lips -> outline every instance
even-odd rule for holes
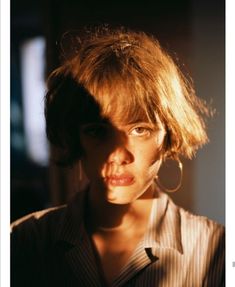
[[[115,175],[107,176],[105,179],[108,184],[114,186],[128,186],[133,184],[134,182],[134,177],[132,175],[128,174],[123,174],[119,175]]]

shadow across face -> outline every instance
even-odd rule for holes
[[[126,108],[123,102],[118,103],[118,93],[115,101],[109,100],[114,98],[114,95],[110,96],[106,94],[96,97],[90,94],[83,86],[78,84],[75,80],[67,76],[61,80],[61,90],[57,84],[54,92],[51,92],[47,105],[47,132],[52,143],[59,148],[59,158],[61,163],[67,165],[73,165],[81,158],[83,166],[88,179],[96,180],[100,179],[100,184],[104,185],[103,177],[113,175],[124,175],[124,180],[129,179],[133,173],[135,177],[143,178],[147,177],[149,172],[152,174],[152,169],[157,172],[159,165],[155,163],[160,160],[165,133],[163,125],[158,126],[148,120],[141,107],[137,108],[135,106],[136,111],[130,110],[130,114],[126,113]],[[113,179],[113,182],[118,182],[119,179]],[[89,164],[89,168],[85,165]]]

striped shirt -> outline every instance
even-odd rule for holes
[[[126,264],[110,286],[115,287],[123,286],[148,287],[156,286],[161,287],[194,287],[205,286],[210,287],[224,286],[224,227],[204,217],[196,216],[175,205],[167,195],[158,191],[154,199],[148,225],[147,231]],[[62,286],[102,287],[106,285],[96,261],[91,241],[84,227],[83,220],[84,191],[77,194],[75,199],[68,205],[33,213],[17,221],[12,224],[11,257],[11,287]]]

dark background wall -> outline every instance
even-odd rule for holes
[[[11,99],[17,102],[23,115],[22,103],[20,45],[24,40],[37,36],[43,36],[46,40],[46,63],[45,78],[48,73],[59,64],[60,42],[62,36],[66,31],[78,30],[86,26],[107,23],[114,25],[123,25],[133,29],[142,30],[154,34],[175,59],[180,59],[182,69],[193,77],[198,95],[209,102],[213,100],[213,105],[217,110],[215,117],[208,123],[209,135],[211,142],[203,150],[198,153],[198,157],[192,161],[184,160],[184,177],[182,187],[173,197],[176,202],[186,208],[196,213],[200,213],[224,224],[224,191],[225,187],[224,178],[224,1],[220,0],[209,1],[197,0],[165,1],[161,0],[151,1],[77,1],[73,0],[61,1],[33,1],[25,0],[19,1],[11,0],[11,40],[12,88]],[[51,165],[42,167],[32,162],[25,151],[24,145],[17,151],[12,143],[11,156],[12,169],[11,176],[11,188],[12,220],[30,211],[65,202],[74,191],[75,184],[71,184],[72,175],[69,171],[63,170]],[[12,125],[12,132],[20,133],[24,140],[24,127],[20,120],[17,125]]]

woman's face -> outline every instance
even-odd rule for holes
[[[118,122],[110,118],[110,122],[92,123],[82,125],[80,129],[80,138],[83,149],[82,165],[85,173],[90,181],[91,187],[91,196],[96,200],[102,200],[116,204],[129,204],[141,197],[148,196],[148,192],[150,192],[152,183],[157,173],[161,163],[161,157],[165,133],[164,127],[160,122],[157,127],[150,123],[141,121],[126,124]]]

